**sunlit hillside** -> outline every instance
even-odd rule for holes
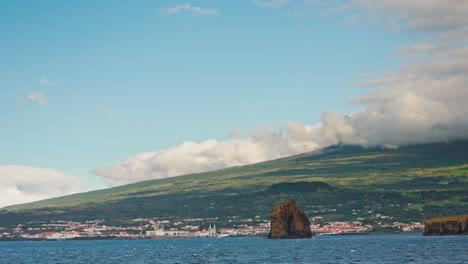
[[[267,192],[273,184],[289,182],[323,182],[337,188],[327,194],[339,200],[347,198],[338,196],[348,193],[348,197],[354,197],[361,203],[366,203],[361,198],[365,195],[389,194],[401,197],[416,197],[413,202],[418,209],[423,208],[425,203],[429,201],[420,194],[435,192],[447,198],[442,200],[438,196],[434,199],[446,205],[453,203],[466,207],[466,192],[468,188],[468,141],[457,142],[418,145],[389,149],[378,148],[368,149],[356,146],[333,146],[321,150],[276,160],[245,166],[203,173],[142,182],[108,189],[84,193],[3,208],[13,213],[4,213],[3,217],[17,213],[29,215],[38,209],[43,209],[41,214],[70,218],[77,215],[86,215],[105,218],[160,214],[177,216],[198,214],[204,212],[215,215],[229,213],[224,210],[229,207],[232,212],[254,213],[256,209],[258,214],[268,213],[272,202],[287,198],[302,199],[304,203],[319,206],[317,198],[308,197],[308,192],[300,191],[296,192],[276,193]],[[253,209],[245,205],[253,197],[262,196],[255,200]],[[213,208],[209,203],[223,204],[223,208]],[[315,190],[311,190],[310,195],[315,195]]]

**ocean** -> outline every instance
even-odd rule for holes
[[[205,263],[362,263],[462,263],[468,263],[468,236],[426,237],[419,235],[359,235],[357,236],[322,236],[311,239],[289,240],[270,240],[263,238],[215,238],[193,239],[136,240],[66,241],[21,242],[0,242],[0,263],[7,263],[20,264],[25,263],[46,264],[84,263],[88,264],[103,263],[162,263],[166,264]]]

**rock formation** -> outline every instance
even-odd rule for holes
[[[454,235],[468,235],[468,215],[457,215],[459,216],[454,216],[443,218],[437,218],[426,220],[424,223],[425,226],[423,236],[431,236]]]
[[[281,239],[304,238],[311,238],[310,222],[308,217],[302,210],[298,208],[294,200],[292,200],[282,203],[276,204],[272,211],[271,216],[271,226],[268,238]]]

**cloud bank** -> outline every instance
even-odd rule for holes
[[[320,124],[306,125],[287,121],[280,129],[271,129],[267,126],[246,132],[244,136],[221,142],[212,139],[200,143],[186,142],[178,146],[163,150],[141,153],[111,167],[94,169],[94,174],[101,176],[108,185],[115,186],[145,180],[163,178],[254,163],[309,151],[335,144],[355,144],[368,147],[377,146],[395,147],[401,145],[448,141],[458,139],[468,139],[468,56],[468,2],[460,0],[454,0],[450,2],[439,0],[416,0],[412,1],[394,0],[354,0],[332,7],[333,12],[351,12],[353,16],[369,21],[377,21],[386,27],[399,31],[405,31],[419,36],[420,42],[407,46],[395,48],[396,54],[406,62],[403,66],[375,75],[379,77],[355,84],[372,90],[350,102],[364,106],[364,110],[347,114],[331,111],[324,111]],[[321,1],[307,2],[312,5]]]
[[[53,169],[21,166],[0,166],[0,208],[9,205],[24,203],[61,196],[86,191],[89,187],[76,177],[62,173]]]
[[[159,151],[141,153],[121,163],[109,168],[100,168],[93,171],[94,174],[103,176],[105,182],[111,186],[115,186],[145,180],[166,178],[191,173],[201,172],[269,160],[307,151],[319,147],[307,139],[314,130],[314,127],[304,126],[297,123],[288,122],[283,131],[277,132],[272,131],[266,126],[260,129],[249,131],[246,138],[235,138],[229,141],[222,142],[212,139],[200,143],[186,142],[178,146]]]

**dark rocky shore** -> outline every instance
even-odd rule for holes
[[[435,218],[427,220],[424,223],[425,226],[423,236],[441,236],[450,235],[448,236],[455,235],[468,235],[468,215],[459,215],[457,216],[452,216],[444,218]]]

